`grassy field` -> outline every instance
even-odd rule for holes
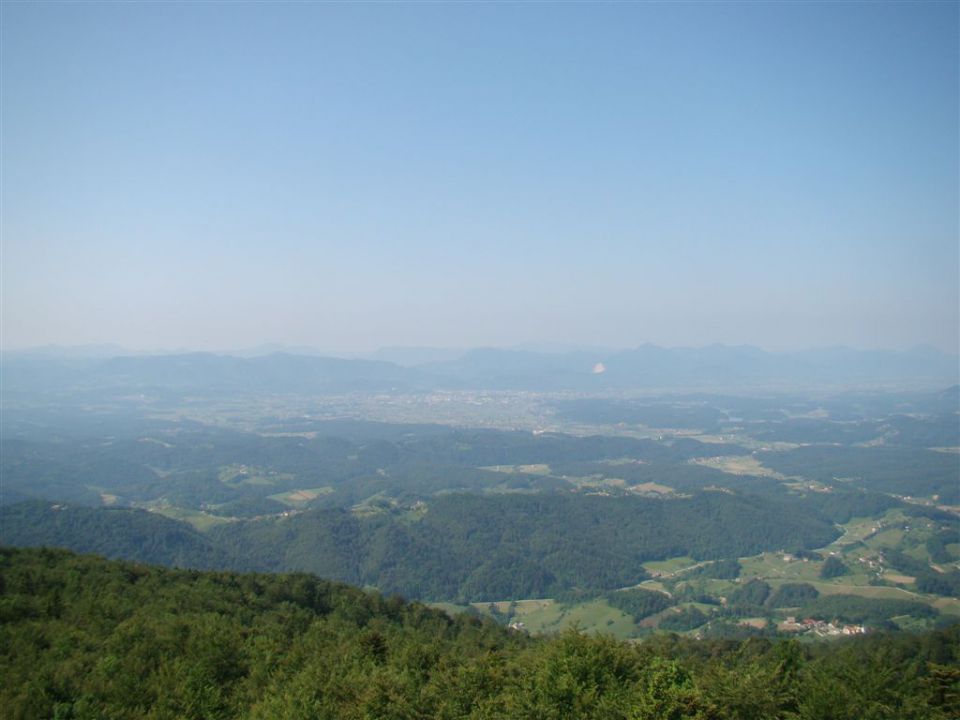
[[[432,606],[453,614],[467,610],[472,610],[488,616],[494,617],[500,621],[521,623],[525,630],[535,635],[557,633],[574,626],[587,633],[612,635],[622,640],[636,636],[637,628],[630,616],[610,606],[603,598],[568,606],[551,599],[528,599],[526,600],[473,603],[470,607],[444,603],[431,603]]]
[[[823,595],[847,594],[870,598],[879,598],[924,601],[924,597],[905,589],[896,587],[860,585],[847,582],[831,582],[819,581],[810,583]]]
[[[637,630],[632,617],[610,606],[603,598],[571,606],[562,605],[552,601],[535,608],[525,608],[522,612],[518,610],[514,617],[515,621],[523,622],[526,629],[533,634],[560,632],[575,625],[583,632],[597,634],[609,634],[621,639],[633,637]]]
[[[512,474],[522,474],[549,475],[551,471],[549,465],[545,464],[522,464],[520,465],[502,465],[486,466],[479,468],[484,470]]]
[[[270,499],[275,500],[291,507],[299,507],[323,495],[333,492],[333,488],[326,485],[325,487],[296,489],[268,496]]]
[[[544,608],[553,605],[555,601],[553,599],[545,598],[543,599],[531,599],[472,603],[470,607],[485,614],[508,616],[507,615],[521,616]]]
[[[872,535],[877,532],[880,526],[878,520],[873,518],[856,518],[843,525],[844,530],[844,534],[825,549],[838,549],[844,546],[864,541]]]
[[[956,615],[960,616],[960,598],[948,598],[942,597],[935,599],[930,604],[937,608],[943,613]]]
[[[741,578],[759,577],[770,582],[777,580],[784,582],[806,582],[819,579],[822,563],[817,561],[805,561],[797,559],[787,560],[780,553],[764,553],[760,555],[740,559],[742,567]]]
[[[690,462],[712,468],[731,474],[767,477],[781,481],[789,479],[780,473],[764,466],[752,455],[730,456],[696,459]]]
[[[255,467],[243,465],[227,465],[220,468],[218,474],[218,478],[222,483],[233,486],[246,485],[270,486],[282,481],[288,481],[293,479],[294,475],[286,473],[278,473]]]
[[[905,531],[898,528],[890,528],[881,531],[866,540],[865,544],[872,549],[879,549],[883,547],[898,547],[904,539],[905,535]]]
[[[662,582],[655,580],[645,580],[635,587],[637,587],[649,590],[653,590],[666,593],[668,592],[666,586]]]
[[[233,519],[212,515],[202,511],[173,506],[166,503],[148,503],[141,506],[145,509],[175,520],[186,522],[201,532],[208,530],[217,525],[233,522]]]
[[[672,574],[698,565],[698,561],[688,556],[681,556],[659,561],[651,561],[643,563],[642,565],[650,574],[657,573],[664,575]]]

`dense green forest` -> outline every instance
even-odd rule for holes
[[[0,508],[0,531],[4,543],[19,546],[41,546],[67,548],[79,552],[99,554],[111,558],[123,558],[169,566],[203,569],[230,568],[236,566],[236,560],[218,547],[206,536],[184,523],[148,511],[123,508],[97,508],[39,501],[26,501]]]
[[[138,510],[95,509],[30,502],[0,508],[4,540],[13,545],[50,545],[132,559],[198,568],[218,567],[265,571],[305,570],[325,577],[432,600],[474,601],[548,596],[572,588],[609,590],[638,583],[646,577],[641,562],[686,554],[699,559],[733,557],[784,548],[820,547],[838,535],[830,522],[792,512],[790,507],[757,497],[708,492],[667,502],[647,498],[563,495],[440,495],[423,508],[362,516],[340,509],[310,511],[285,518],[224,524],[201,535],[185,525]]]
[[[636,645],[572,632],[539,640],[468,615],[453,618],[437,610],[303,575],[263,575],[164,569],[50,550],[2,550],[0,556],[0,704],[8,718],[290,718],[647,718],[851,720],[946,720],[960,714],[960,626],[918,635],[882,634],[823,644],[764,640],[691,640],[666,635]]]
[[[831,595],[817,598],[804,605],[799,612],[800,616],[828,620],[838,620],[851,623],[864,623],[879,628],[888,622],[888,618],[903,615],[912,615],[916,617],[933,617],[937,612],[927,605],[915,601],[869,598],[847,595]]]
[[[665,593],[642,589],[627,589],[607,594],[607,600],[612,606],[616,607],[632,616],[635,622],[639,622],[645,618],[662,611],[674,605],[675,601],[671,596]]]

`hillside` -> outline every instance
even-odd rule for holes
[[[452,618],[439,611],[301,575],[244,575],[163,569],[53,551],[0,549],[0,704],[9,718],[246,718],[264,720],[279,718],[530,718],[754,718],[816,720],[871,717],[904,720],[947,720],[959,712],[960,638],[957,627],[918,636],[874,636],[824,645],[800,645],[796,643],[687,641],[671,637],[636,645],[570,633],[539,641],[467,615]]]
[[[795,517],[769,501],[710,492],[688,499],[665,502],[646,498],[554,495],[520,495],[498,496],[442,495],[431,501],[419,518],[397,513],[359,519],[342,511],[313,511],[282,521],[224,525],[211,533],[226,551],[254,562],[256,569],[304,570],[419,598],[466,601],[549,596],[567,588],[611,589],[637,583],[645,577],[641,562],[684,554],[699,558],[729,557],[785,547],[819,547],[836,537],[835,529],[821,520]]]
[[[183,524],[140,510],[96,508],[32,502],[0,508],[4,543],[21,546],[45,545],[163,564],[199,568],[234,568],[262,571],[308,571],[330,578],[430,600],[472,601],[545,596],[571,588],[610,589],[635,584],[646,578],[641,562],[681,555],[702,559],[748,555],[766,550],[811,548],[825,545],[838,535],[828,521],[792,512],[789,507],[767,499],[704,492],[693,497],[667,501],[643,498],[566,495],[492,495],[444,494],[411,509],[362,515],[340,509],[314,510],[287,517],[221,524],[202,534]]]
[[[499,617],[513,617],[542,633],[574,622],[627,639],[671,628],[694,634],[710,632],[772,634],[798,611],[755,602],[726,605],[740,581],[815,583],[820,590],[872,599],[905,599],[933,609],[882,617],[884,626],[922,631],[959,614],[955,497],[960,476],[960,428],[954,411],[956,388],[935,392],[849,392],[821,395],[678,395],[587,397],[500,393],[335,397],[165,401],[143,396],[80,405],[74,402],[5,403],[1,419],[0,543],[22,546],[47,545],[179,567],[270,572],[301,571],[426,601],[497,605]],[[671,610],[648,618],[626,615],[605,599],[611,591],[641,583],[672,595]],[[681,571],[715,559],[742,561],[744,577],[685,576]],[[840,577],[820,577],[828,563],[846,568]]]
[[[28,501],[0,508],[0,533],[4,544],[23,546],[41,546],[66,548],[83,553],[93,553],[112,558],[125,558],[159,565],[205,569],[220,569],[232,567],[235,563],[208,538],[186,524],[147,511],[122,508],[94,508],[38,501]]]

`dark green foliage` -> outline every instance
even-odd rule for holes
[[[917,589],[921,592],[950,596],[960,597],[960,572],[953,570],[946,572],[937,572],[926,563],[898,550],[890,548],[883,548],[883,557],[891,566],[903,573],[914,577]]]
[[[956,523],[956,515],[950,512],[931,505],[909,503],[905,503],[901,506],[901,510],[906,516],[913,517],[926,518],[943,523]],[[958,468],[958,474],[960,474],[960,468]]]
[[[767,605],[772,608],[795,607],[803,606],[819,597],[819,593],[815,587],[806,583],[786,583],[777,588],[766,601]]]
[[[675,601],[669,596],[661,592],[639,589],[630,589],[609,593],[606,597],[608,603],[613,606],[632,616],[636,622],[671,607]]]
[[[565,590],[555,594],[553,599],[558,603],[570,606],[582,603],[588,602],[602,596],[604,593],[598,590],[572,589],[570,590]]]
[[[953,559],[946,546],[949,544],[960,543],[960,530],[953,528],[948,528],[939,532],[931,537],[926,541],[926,548],[933,562],[940,563],[945,563],[949,562]]]
[[[918,496],[938,496],[943,503],[951,504],[960,501],[960,484],[957,479],[960,468],[960,459],[957,455],[922,449],[899,447],[850,447],[819,445],[811,445],[784,452],[764,452],[757,457],[766,465],[787,475],[796,475],[834,485],[841,483],[869,491]]]
[[[824,579],[829,579],[842,576],[850,573],[849,569],[838,556],[828,556],[820,570],[820,577]]]
[[[960,597],[960,571],[955,570],[947,573],[938,573],[931,571],[926,572],[916,578],[916,583],[917,589],[921,592],[956,597]]]
[[[935,608],[921,602],[906,600],[867,598],[851,595],[838,594],[822,596],[805,605],[798,614],[799,616],[825,620],[839,620],[844,622],[866,624],[874,627],[885,626],[889,618],[901,615],[909,615],[916,618],[933,618],[939,613]]]
[[[700,578],[717,579],[734,579],[739,577],[742,567],[739,561],[733,558],[723,559],[703,565],[683,574],[684,579]]]
[[[635,584],[643,579],[642,561],[687,554],[695,557],[740,556],[786,545],[820,546],[836,537],[836,530],[825,522],[792,516],[782,506],[757,498],[707,493],[690,498],[668,502],[632,497],[537,495],[484,496],[444,495],[431,501],[423,518],[411,523],[389,513],[364,520],[342,511],[314,511],[284,520],[230,525],[214,529],[210,535],[233,556],[247,559],[255,570],[301,570],[419,598],[465,600],[498,600],[521,597],[539,597],[574,588],[606,590]]]
[[[69,504],[53,504],[41,501],[29,501],[0,508],[0,541],[9,545],[65,547],[80,552],[94,553],[114,558],[134,558],[143,562],[179,567],[206,568],[230,568],[237,564],[206,536],[194,530],[188,525],[143,510],[105,508],[95,509]]]
[[[772,637],[776,636],[776,630],[769,627],[758,627],[748,624],[743,624],[732,618],[720,616],[712,618],[708,623],[697,631],[698,637],[717,640],[736,641],[745,640],[753,638]]]
[[[926,677],[922,678],[921,682],[928,694],[932,705],[943,710],[946,715],[954,717],[960,717],[960,668],[946,666],[930,663],[929,671]]]
[[[0,619],[0,672],[5,680],[0,703],[12,717],[99,717],[196,717],[235,717],[256,699],[269,696],[268,687],[291,683],[296,672],[316,651],[340,669],[331,680],[345,683],[340,692],[349,693],[345,673],[356,673],[355,688],[375,666],[395,656],[394,665],[412,667],[410,654],[421,653],[431,665],[441,655],[464,654],[464,659],[507,647],[520,649],[527,640],[521,635],[507,635],[490,623],[464,617],[453,621],[443,613],[302,575],[266,576],[167,570],[105,561],[48,550],[13,551],[0,549]]]
[[[871,440],[881,436],[887,428],[883,423],[877,421],[839,422],[822,418],[792,418],[773,422],[764,423],[754,428],[753,433],[758,440],[767,441],[778,441],[801,444],[830,443],[852,444]]]
[[[707,615],[694,606],[690,606],[664,616],[660,621],[659,627],[664,630],[679,632],[689,631],[702,625],[709,619]]]
[[[949,413],[942,413],[920,418],[904,415],[896,415],[886,419],[884,429],[887,435],[886,443],[900,445],[925,448],[938,447],[955,447],[960,445],[960,422],[956,410]]]
[[[679,603],[684,602],[691,602],[718,606],[722,604],[720,598],[710,594],[701,583],[682,582],[672,585],[672,589],[673,598]]]
[[[771,592],[771,588],[769,584],[759,579],[753,579],[738,588],[729,595],[727,599],[727,604],[729,608],[744,611],[748,611],[754,608],[761,608],[767,600]]]
[[[903,573],[909,575],[921,575],[931,571],[927,563],[917,559],[899,550],[893,548],[885,547],[882,550],[882,557],[890,566]]]
[[[946,720],[957,716],[960,672],[960,626],[918,636],[877,634],[852,641],[802,646],[794,642],[689,640],[668,635],[636,645],[569,632],[553,639],[533,639],[467,615],[453,619],[435,610],[302,575],[245,575],[162,569],[76,556],[62,551],[0,549],[0,704],[5,718],[136,719],[212,718],[287,719],[439,718],[449,720],[635,719],[639,720],[688,719],[826,720],[867,717],[894,720]],[[706,619],[692,609],[676,617],[677,630]]]
[[[910,507],[893,497],[879,492],[868,492],[845,489],[842,485],[831,493],[815,492],[806,493],[797,503],[807,512],[813,512],[838,524],[847,523],[852,517],[868,517],[880,515],[893,507]]]
[[[742,556],[784,546],[825,544],[836,537],[835,527],[814,518],[793,516],[787,506],[761,498],[707,493],[668,502],[644,498],[566,495],[440,495],[429,502],[423,516],[400,511],[361,517],[342,509],[312,510],[292,517],[230,523],[201,534],[182,524],[143,511],[70,508],[55,511],[46,503],[0,507],[3,536],[9,544],[59,546],[113,556],[190,567],[215,567],[265,571],[307,570],[324,577],[431,600],[498,600],[523,597],[546,597],[569,589],[606,590],[633,585],[644,579],[643,561],[682,555],[704,558]]]

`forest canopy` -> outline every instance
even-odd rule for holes
[[[946,720],[960,713],[960,626],[918,635],[882,634],[824,644],[801,645],[794,641],[695,641],[666,635],[636,645],[572,632],[539,640],[469,615],[451,617],[439,611],[305,575],[263,575],[165,569],[44,549],[0,549],[0,704],[9,718],[261,718],[546,718],[798,718],[802,720],[873,717],[894,720]]]

